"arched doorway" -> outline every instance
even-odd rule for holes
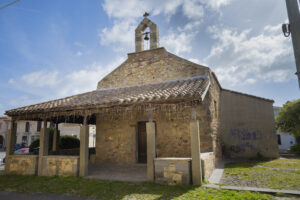
[[[1,134],[0,136],[0,149],[3,149],[4,147],[4,138]]]

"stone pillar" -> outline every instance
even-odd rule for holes
[[[8,155],[12,155],[15,149],[16,139],[16,131],[17,133],[15,121],[13,119],[11,120],[10,129],[8,131],[6,146],[6,153],[7,157]]]
[[[88,162],[89,150],[88,146],[89,142],[89,127],[87,124],[87,117],[84,117],[84,121],[83,124],[80,129],[80,166],[79,175],[82,176],[87,176],[88,174]]]
[[[8,131],[7,139],[6,144],[6,158],[5,173],[8,174],[9,174],[10,171],[9,156],[13,154],[15,148],[16,140],[16,131],[17,133],[15,121],[12,118],[10,128]]]
[[[200,149],[200,138],[199,125],[199,121],[195,120],[194,120],[190,122],[190,128],[191,144],[191,148],[192,166],[192,177],[193,185],[198,185],[198,186],[202,184],[202,173],[201,168]]]
[[[144,45],[143,32],[140,30],[136,30],[135,33],[135,50],[136,52],[140,52],[144,50]]]
[[[159,32],[158,28],[156,24],[152,23],[149,28],[150,28],[150,49],[154,49],[159,47]]]
[[[155,123],[153,122],[148,122],[146,123],[147,141],[147,180],[151,182],[154,182],[154,158],[156,157],[155,152]]]
[[[58,124],[56,124],[55,127],[53,135],[53,136],[52,151],[54,152],[58,150],[58,146],[60,135],[60,133],[58,129]]]
[[[40,136],[40,146],[39,153],[38,170],[38,176],[42,176],[43,175],[43,171],[45,167],[43,160],[44,162],[43,156],[47,156],[48,155],[49,141],[49,129],[47,127],[47,120],[44,120],[43,123],[43,128],[41,129]]]

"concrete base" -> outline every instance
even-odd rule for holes
[[[155,182],[159,184],[172,185],[190,185],[191,183],[191,158],[157,158],[154,160],[155,166]]]
[[[11,155],[7,157],[6,156],[5,173],[6,174],[10,174],[29,175],[35,175],[37,174],[38,164],[38,156],[34,155]]]
[[[43,156],[42,158],[44,167],[42,171],[42,175],[45,176],[52,176],[56,175],[61,176],[78,176],[79,174],[79,156]]]
[[[128,182],[146,182],[147,180],[147,168],[146,164],[134,164],[136,165],[127,166],[107,165],[91,165],[89,168],[89,175],[85,177],[87,178],[105,180],[121,181]]]

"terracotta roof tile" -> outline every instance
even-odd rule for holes
[[[68,97],[37,104],[14,109],[6,111],[6,114],[11,116],[29,113],[35,113],[51,111],[60,111],[76,109],[84,107],[102,106],[105,107],[121,105],[126,105],[142,103],[164,102],[174,102],[192,100],[203,100],[206,92],[209,86],[210,82],[207,76],[198,76],[187,79],[174,80],[170,81],[155,83],[124,87],[105,89],[100,89],[93,91]]]

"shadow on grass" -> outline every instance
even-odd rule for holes
[[[159,200],[166,199],[173,199],[197,188],[196,187],[190,186],[164,186],[151,183],[132,183],[113,181],[105,181],[81,178],[73,177],[60,177],[56,176],[50,177],[44,177],[20,175],[1,175],[0,180],[0,190],[5,191],[14,191],[24,193],[49,193],[64,194],[89,198],[110,199],[122,199],[126,197],[126,199],[155,199]]]
[[[263,158],[252,158],[254,159],[242,160],[238,160],[228,163],[225,164],[225,168],[251,168],[257,166],[257,165],[266,163],[277,159]]]

